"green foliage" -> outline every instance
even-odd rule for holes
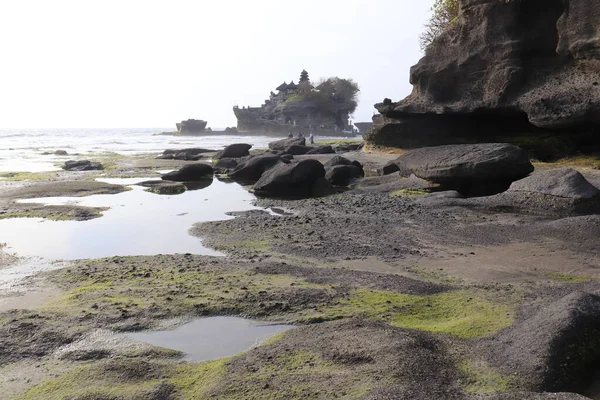
[[[358,94],[360,91],[358,84],[351,79],[346,79],[335,77],[331,77],[321,82],[317,87],[317,91],[313,92],[316,100],[324,105],[326,109],[335,115],[341,112],[346,112],[351,115],[356,110],[358,103]]]
[[[557,273],[547,273],[546,275],[551,279],[558,281],[574,283],[580,283],[589,282],[593,279],[587,277],[574,275],[565,274]]]
[[[459,0],[435,0],[434,4],[431,9],[432,14],[429,20],[425,25],[425,30],[420,36],[420,43],[421,49],[425,49],[431,44],[449,27],[451,23],[455,21],[458,16],[459,10]]]

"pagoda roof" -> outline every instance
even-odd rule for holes
[[[298,89],[298,87],[292,80],[291,82],[288,86],[287,84],[287,89]]]
[[[284,83],[277,87],[276,90],[281,91],[287,90],[289,86],[288,85],[284,80]]]

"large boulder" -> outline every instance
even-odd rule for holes
[[[62,168],[69,171],[78,171],[99,170],[103,170],[103,166],[98,162],[92,162],[88,160],[70,160],[65,162],[64,166]]]
[[[168,149],[163,152],[163,154],[158,156],[157,159],[171,159],[187,161],[196,161],[202,158],[202,153],[207,153],[214,152],[214,150],[205,149],[199,148],[188,148],[184,149]]]
[[[306,154],[310,155],[315,154],[333,154],[336,152],[335,151],[331,145],[324,145],[326,146],[321,146],[315,147],[310,150]]]
[[[526,151],[516,146],[508,144],[488,144],[460,145],[452,145],[422,148],[410,151],[400,156],[395,162],[403,176],[413,174],[420,178],[462,191],[481,185],[497,187],[497,192],[506,190],[512,182],[524,178],[534,170]]]
[[[191,134],[204,132],[207,124],[207,122],[203,120],[189,119],[176,124],[177,129],[180,134]]]
[[[238,162],[236,159],[230,158],[221,158],[215,163],[213,168],[214,168],[215,173],[220,174],[227,174],[238,166]]]
[[[313,150],[313,148],[309,146],[295,144],[286,148],[283,152],[284,154],[297,155],[304,155],[308,153],[309,151]]]
[[[574,199],[589,199],[600,196],[600,190],[587,181],[579,172],[570,168],[560,168],[555,170],[544,171],[512,183],[509,189],[512,192],[523,192],[538,193],[546,195]]]
[[[277,151],[283,151],[287,148],[293,145],[298,145],[305,146],[306,144],[306,140],[303,136],[302,138],[292,138],[284,139],[276,141],[269,143],[269,149]]]
[[[503,141],[507,134],[530,136],[540,130],[554,136],[556,129],[571,134],[582,128],[592,131],[600,126],[600,38],[597,27],[600,16],[600,3],[593,0],[529,0],[509,1],[487,0],[461,0],[458,18],[426,49],[423,59],[411,68],[410,75],[413,91],[406,99],[396,102],[387,99],[375,106],[382,116],[365,136],[369,142],[378,145],[408,148],[473,141]],[[538,140],[549,142],[547,136]],[[600,139],[595,134],[596,144]]]
[[[256,194],[260,196],[271,197],[311,197],[315,195],[317,191],[322,191],[325,180],[325,168],[318,160],[303,160],[297,163],[292,163],[284,165],[278,165],[264,173],[258,181],[253,187]]]
[[[288,160],[276,155],[262,155],[258,156],[252,157],[243,162],[236,167],[229,173],[229,177],[235,180],[245,182],[257,182],[265,172],[270,169],[279,164],[290,164]]]
[[[530,391],[566,392],[577,391],[590,385],[593,381],[597,363],[600,358],[600,296],[598,292],[576,291],[541,309],[538,313],[498,335],[488,349],[489,353],[496,361],[504,372],[518,375]]]
[[[252,145],[241,143],[243,144],[233,144],[228,146],[224,149],[218,152],[214,157],[215,159],[228,158],[239,158],[244,157],[249,155],[249,151],[252,147]]]
[[[162,180],[167,180],[181,182],[192,181],[205,180],[208,178],[212,178],[214,171],[212,166],[207,164],[200,163],[196,163],[183,166],[179,170],[170,172],[161,176]]]
[[[364,177],[364,171],[360,168],[355,165],[336,165],[338,166],[326,167],[326,173],[325,178],[328,182],[334,186],[347,186],[355,179]]]

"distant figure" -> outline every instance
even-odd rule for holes
[[[314,136],[312,132],[309,137],[309,140],[310,144],[314,144]]]
[[[300,138],[302,138],[303,137],[303,133],[301,132],[299,132],[297,137]]]
[[[288,138],[293,138],[293,134],[291,131],[288,136]]]

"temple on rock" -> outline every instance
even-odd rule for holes
[[[288,83],[285,81],[275,88],[275,92],[271,91],[269,98],[259,107],[234,107],[234,112],[238,121],[237,129],[241,132],[261,132],[286,133],[299,131],[312,132],[318,132],[323,131],[345,133],[353,132],[349,120],[349,116],[353,109],[340,109],[320,100],[319,94],[321,86],[315,88],[312,84],[307,71],[303,69],[297,84],[292,80]]]

